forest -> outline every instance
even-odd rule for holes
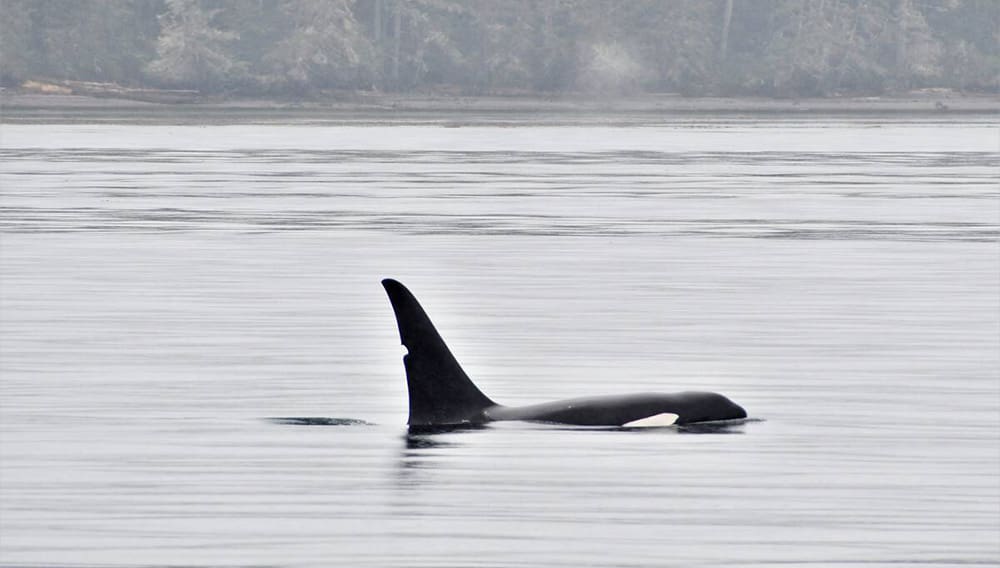
[[[933,88],[996,94],[1000,88],[1000,0],[0,0],[0,82],[8,90],[28,81],[86,81],[140,88],[186,89],[222,97],[309,98],[341,92],[432,93],[462,95],[524,95],[558,93],[617,95],[672,93],[688,96],[815,97],[888,94]]]

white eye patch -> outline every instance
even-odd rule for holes
[[[661,413],[655,415],[643,418],[624,424],[623,427],[661,427],[674,425],[679,417],[679,415],[671,413]]]

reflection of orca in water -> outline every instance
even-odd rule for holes
[[[495,421],[521,420],[588,426],[616,426],[621,427],[664,426],[747,418],[745,410],[724,396],[708,392],[686,392],[670,394],[647,393],[571,399],[522,407],[507,407],[495,403],[478,389],[465,373],[414,296],[400,282],[386,278],[382,283],[392,304],[403,344],[409,352],[404,357],[409,396],[409,426],[435,426],[485,423]]]

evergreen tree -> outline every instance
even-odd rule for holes
[[[28,0],[4,0],[0,12],[0,86],[15,86],[38,70],[39,51],[35,43],[38,33],[33,22],[33,3]]]
[[[282,2],[282,10],[293,24],[290,34],[279,42],[264,58],[272,74],[299,88],[311,87],[320,88],[356,88],[371,80],[368,67],[372,61],[373,49],[361,26],[355,19],[349,0],[294,0]]]
[[[157,58],[149,64],[147,71],[153,79],[165,84],[202,89],[210,91],[217,90],[232,83],[243,75],[246,65],[233,58],[230,46],[238,36],[235,32],[223,30],[214,26],[212,20],[219,10],[206,10],[198,0],[167,0],[167,12],[161,16],[161,30],[157,43]]]

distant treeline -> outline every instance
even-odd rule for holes
[[[126,86],[189,89],[225,95],[286,97],[317,95],[329,90],[479,94],[578,92],[617,94],[667,92],[697,95],[829,96],[841,94],[881,94],[930,87],[994,93],[1000,90],[1000,0],[0,0],[0,81],[9,88],[29,79],[92,81]]]

